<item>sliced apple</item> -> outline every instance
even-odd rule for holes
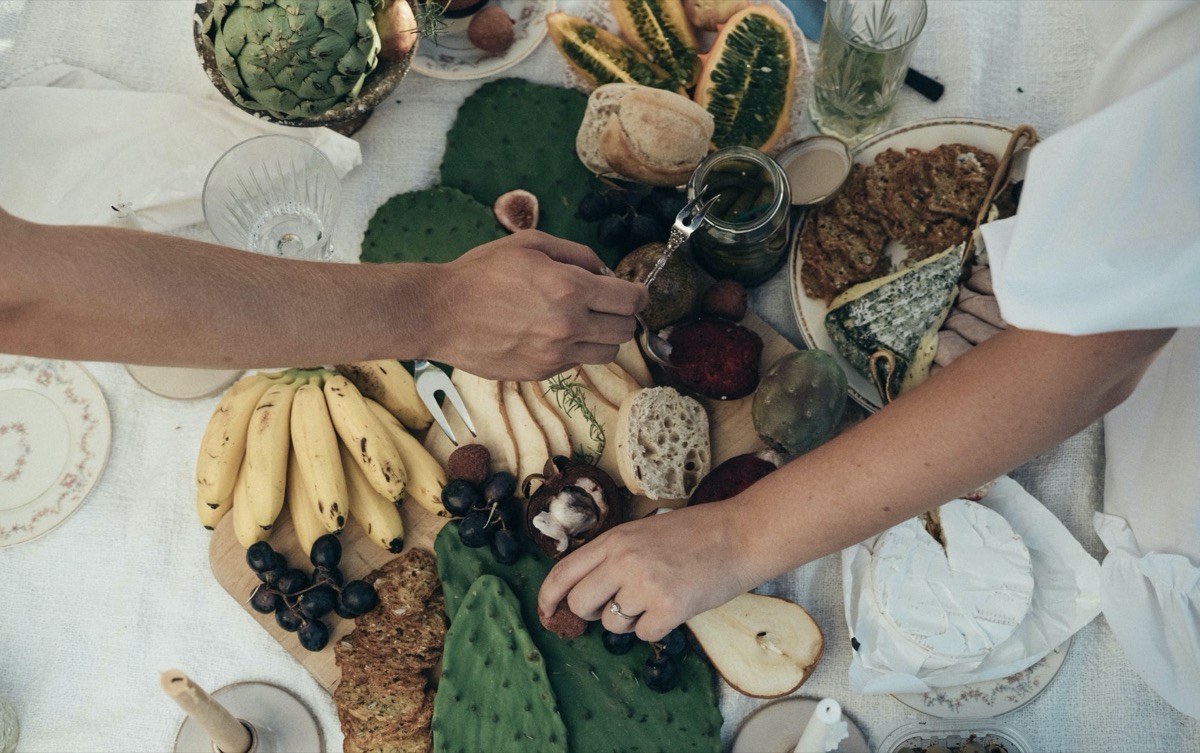
[[[460,444],[475,442],[486,446],[491,454],[493,471],[504,470],[517,475],[519,468],[519,452],[511,431],[501,391],[501,383],[470,374],[461,369],[455,369],[451,378],[461,396],[478,434],[474,438],[450,405],[445,406],[447,421]],[[424,446],[445,467],[450,454],[457,447],[435,423],[430,429]]]
[[[631,339],[620,346],[616,357],[613,363],[619,366],[642,387],[650,387],[655,386],[654,382],[636,339]]]
[[[572,453],[570,437],[566,425],[549,401],[539,384],[535,382],[520,382],[518,388],[526,405],[545,435],[549,453],[553,456],[570,457]]]
[[[686,622],[710,661],[725,681],[742,694],[758,698],[777,698],[792,693],[808,679],[823,653],[823,635],[819,627],[807,612],[794,602],[778,597],[748,593],[737,597],[721,606],[695,616]]]
[[[512,436],[517,447],[518,459],[518,467],[516,474],[519,490],[524,479],[532,474],[542,474],[550,457],[547,441],[545,435],[522,397],[517,382],[505,381],[500,383],[503,403]]]

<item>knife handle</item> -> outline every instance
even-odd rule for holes
[[[944,85],[937,81],[911,68],[908,68],[905,77],[904,83],[909,86],[928,99],[935,102],[941,98],[944,92]]]

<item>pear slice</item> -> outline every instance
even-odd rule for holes
[[[451,377],[478,432],[474,439],[457,413],[448,403],[445,409],[447,421],[460,444],[477,443],[486,446],[491,453],[493,471],[505,470],[516,475],[519,470],[519,451],[511,429],[504,403],[500,382],[472,375],[461,369],[455,369]],[[456,446],[435,423],[430,429],[425,442],[426,448],[443,467]]]
[[[620,345],[616,357],[612,364],[617,366],[634,379],[642,387],[650,387],[655,386],[654,382],[636,339],[632,339]]]
[[[738,692],[755,698],[775,698],[791,694],[808,679],[823,653],[823,635],[819,627],[807,612],[796,603],[778,597],[747,593],[733,599],[725,604],[690,618],[686,623],[721,677]]]
[[[520,393],[518,383],[504,380],[501,384],[501,393],[510,432],[517,447],[518,467],[515,472],[519,491],[523,480],[532,474],[542,474],[550,457],[547,440],[545,435]]]
[[[537,382],[520,382],[519,391],[529,410],[545,435],[550,455],[570,457],[572,453],[570,437],[565,423],[551,404],[540,386]]]

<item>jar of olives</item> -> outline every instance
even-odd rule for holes
[[[691,236],[694,260],[709,274],[719,279],[731,278],[749,287],[765,282],[778,270],[787,256],[788,223],[791,201],[788,180],[782,169],[771,157],[751,147],[731,146],[712,153],[695,169],[687,184],[688,200],[698,197],[715,198],[701,226]]]

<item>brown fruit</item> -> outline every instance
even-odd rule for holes
[[[544,627],[562,638],[576,638],[582,636],[586,630],[588,623],[570,610],[565,601],[559,603],[553,615],[549,617],[539,614],[539,619]]]
[[[481,10],[472,17],[467,30],[468,39],[472,45],[494,55],[501,55],[511,47],[514,41],[514,21],[499,5],[489,5]]]
[[[493,208],[494,213],[501,225],[511,232],[536,228],[539,216],[539,207],[536,195],[523,189],[514,189],[500,195],[494,203]]]
[[[748,308],[748,290],[739,282],[732,279],[723,279],[717,281],[707,289],[701,303],[701,310],[703,314],[721,318],[736,322],[744,318]]]
[[[647,327],[653,330],[658,330],[681,320],[693,312],[697,304],[699,295],[696,270],[682,253],[674,253],[655,278],[649,290],[649,303],[641,313]],[[639,247],[622,258],[615,268],[616,275],[622,279],[643,282],[666,249],[666,243],[654,242]]]
[[[482,486],[490,474],[491,457],[489,449],[484,445],[476,443],[460,446],[452,452],[447,460],[447,475],[449,479],[460,479],[476,486]]]

